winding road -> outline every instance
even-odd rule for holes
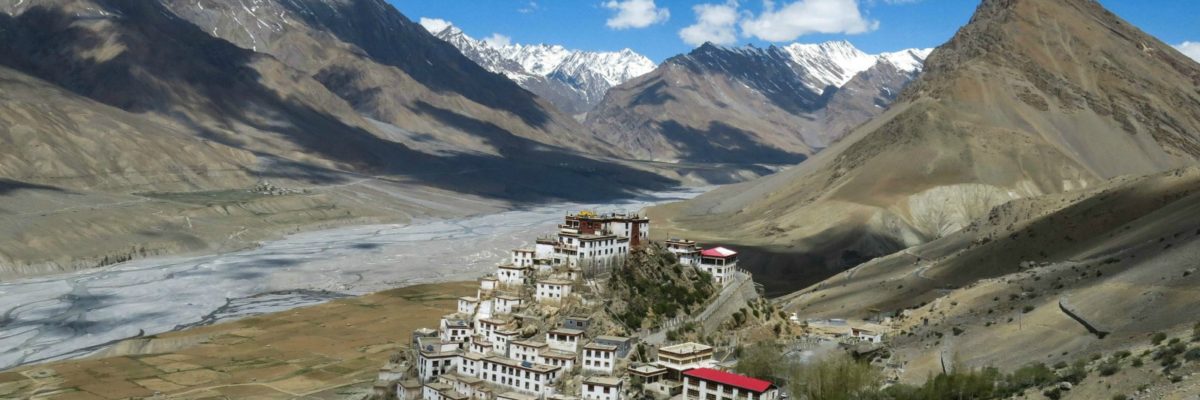
[[[357,226],[297,234],[253,249],[222,254],[144,259],[74,273],[0,283],[0,370],[29,363],[79,357],[99,350],[119,340],[324,302],[336,298],[362,294],[415,284],[473,279],[487,272],[506,257],[510,249],[529,244],[539,234],[551,232],[566,212],[584,209],[602,211],[634,211],[649,205],[695,197],[701,189],[649,194],[633,199],[604,204],[563,203],[452,220],[433,220],[404,225]]]

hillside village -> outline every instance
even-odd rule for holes
[[[396,354],[380,371],[374,398],[412,400],[515,400],[556,399],[619,400],[627,398],[655,398],[775,400],[781,394],[774,383],[730,372],[739,334],[728,334],[752,314],[745,307],[791,332],[798,324],[786,320],[762,299],[748,272],[738,267],[738,252],[724,247],[701,248],[696,242],[679,238],[653,244],[649,239],[650,219],[634,214],[598,214],[586,211],[566,216],[555,236],[538,238],[533,247],[515,249],[494,273],[480,278],[476,296],[459,298],[456,312],[442,318],[437,328],[423,328],[412,332],[410,350]],[[639,281],[629,277],[640,273],[621,269],[625,263],[665,270],[673,276],[651,276]],[[731,320],[710,330],[721,334],[705,337],[696,335],[696,323],[708,324]],[[633,260],[639,257],[670,260],[662,263]],[[659,296],[664,294],[679,303],[665,305]],[[642,299],[654,300],[655,304],[639,309]],[[626,297],[625,286],[631,292],[644,294]],[[648,282],[660,287],[636,288]]]

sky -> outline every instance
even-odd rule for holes
[[[706,41],[727,45],[753,45],[762,47],[780,43],[815,43],[830,40],[847,40],[868,53],[935,47],[949,39],[960,26],[967,23],[978,1],[967,0],[388,0],[412,20],[436,24],[442,22],[452,23],[474,38],[489,39],[494,43],[559,44],[568,48],[592,51],[616,51],[627,47],[658,62],[675,55],[687,52]],[[1200,0],[1101,0],[1103,4],[1119,16],[1200,61]]]

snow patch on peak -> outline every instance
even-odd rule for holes
[[[893,52],[882,53],[878,56],[881,62],[887,62],[895,66],[898,70],[911,73],[914,72],[920,72],[923,68],[924,61],[933,50],[931,47],[926,49],[909,49]]]
[[[878,61],[877,57],[861,51],[847,41],[831,41],[817,44],[805,44],[797,43],[784,46],[783,50],[791,56],[792,60],[805,69],[816,82],[811,82],[814,89],[820,89],[826,86],[834,86],[841,87],[855,75],[875,65]]]

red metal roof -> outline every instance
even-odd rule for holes
[[[701,252],[701,256],[725,258],[739,254],[737,252],[723,247],[714,247],[716,248],[706,249]]]
[[[683,372],[684,375],[742,389],[749,390],[758,393],[762,393],[771,388],[772,384],[766,381],[740,375],[707,368],[698,368]]]

